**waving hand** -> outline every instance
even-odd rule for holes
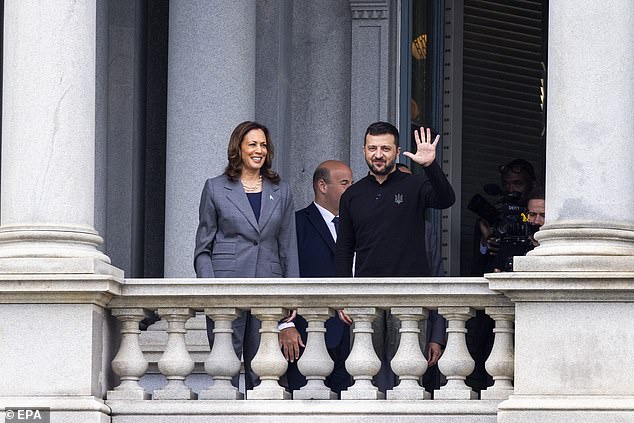
[[[416,154],[409,152],[404,152],[403,154],[408,157],[414,162],[426,167],[434,162],[436,155],[436,147],[440,139],[440,135],[436,135],[436,136],[432,143],[432,136],[430,127],[425,130],[425,128],[421,127],[420,132],[416,130],[414,132],[415,140],[417,148]]]

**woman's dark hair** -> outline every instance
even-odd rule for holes
[[[261,173],[263,177],[274,183],[278,183],[280,179],[279,175],[271,169],[274,150],[273,144],[270,137],[269,131],[267,127],[259,123],[251,121],[245,121],[236,126],[230,137],[227,153],[228,163],[224,173],[231,181],[235,181],[239,180],[243,167],[241,151],[241,145],[247,133],[253,130],[261,130],[264,132],[267,144],[267,154],[264,163],[261,168]]]

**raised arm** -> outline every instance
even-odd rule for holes
[[[455,194],[453,189],[436,160],[436,149],[440,139],[439,134],[432,140],[432,136],[430,128],[420,128],[420,132],[415,130],[414,132],[417,149],[416,154],[409,152],[402,153],[413,161],[423,166],[424,171],[427,177],[427,180],[421,189],[420,194],[426,207],[441,209],[450,207],[455,201]]]

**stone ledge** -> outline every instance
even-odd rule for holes
[[[83,411],[100,412],[106,414],[110,414],[111,410],[104,402],[103,400],[93,396],[35,396],[27,397],[23,396],[9,397],[0,396],[0,411],[4,411],[7,408],[15,407],[34,408],[50,408],[52,412],[63,411],[79,412]]]
[[[513,306],[507,298],[489,289],[486,279],[482,278],[351,278],[227,279],[126,279],[122,287],[122,295],[113,299],[109,306],[113,308],[124,307],[138,307],[153,308],[165,306],[186,306],[199,310],[209,306],[245,308],[277,306],[291,308],[304,306],[337,308],[356,307],[397,307],[422,306],[433,308],[446,305],[467,306],[478,308],[493,306]]]
[[[0,304],[27,304],[38,303],[61,304],[95,304],[103,307],[110,302],[113,296],[121,295],[121,281],[111,275],[89,274],[6,274],[0,276]]]
[[[297,416],[305,417],[354,415],[355,421],[359,421],[359,417],[365,416],[388,415],[392,416],[401,415],[434,415],[437,419],[439,415],[488,415],[495,416],[500,401],[494,400],[478,400],[464,401],[460,400],[446,401],[429,400],[409,401],[387,400],[253,400],[240,401],[230,400],[161,401],[157,400],[133,401],[107,400],[106,404],[112,409],[113,416],[122,415],[149,415],[190,416],[199,415],[230,416],[267,415],[284,417]]]
[[[513,301],[577,302],[603,302],[607,301],[628,302],[634,302],[634,272],[611,272],[607,273],[599,272],[511,272],[486,274],[491,289],[502,293]]]
[[[626,411],[634,413],[634,396],[609,396],[587,395],[560,396],[554,395],[543,396],[541,395],[511,395],[508,400],[504,401],[499,404],[500,411],[523,411],[527,410],[542,411],[591,411],[595,412],[600,411],[604,412],[615,411]]]

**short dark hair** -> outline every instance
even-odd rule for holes
[[[325,183],[329,184],[330,182],[330,170],[325,166],[320,166],[322,165],[318,166],[313,175],[313,188],[314,192],[317,192],[317,187],[319,180],[324,180]]]
[[[534,181],[536,181],[536,175],[533,166],[527,161],[523,159],[518,158],[513,160],[505,165],[499,166],[498,170],[502,175],[510,171],[516,173],[520,173],[523,171],[527,173],[530,178]]]
[[[366,142],[367,135],[371,135],[376,136],[380,135],[389,134],[393,135],[394,139],[394,144],[398,147],[399,133],[397,129],[394,125],[387,122],[380,121],[370,124],[365,132],[364,139],[364,146]]]
[[[267,127],[257,122],[251,121],[246,121],[237,125],[231,134],[227,150],[228,162],[224,173],[230,180],[235,182],[240,179],[243,163],[242,164],[241,145],[247,133],[253,130],[263,130],[267,144],[267,154],[264,163],[261,168],[261,176],[274,183],[278,183],[280,179],[279,175],[271,169],[274,151],[274,147]]]
[[[545,191],[543,187],[539,186],[539,187],[534,188],[528,196],[526,201],[535,200],[539,200],[537,199],[545,200]]]

